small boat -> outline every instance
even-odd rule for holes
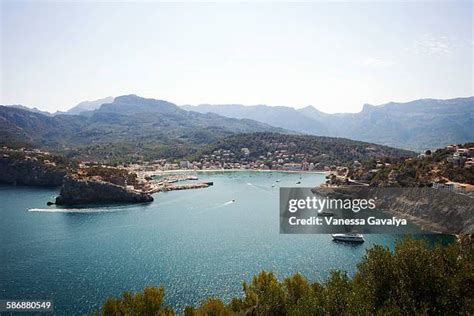
[[[301,181],[297,181],[299,182],[296,182],[296,184],[301,184]]]
[[[350,233],[348,234],[333,234],[331,235],[333,239],[334,240],[338,241],[351,242],[364,242],[364,237],[362,234]]]
[[[321,211],[323,212],[318,212],[318,214],[316,215],[320,216],[324,216],[329,217],[334,216],[334,213],[325,211]]]
[[[235,203],[236,200],[234,199],[230,200],[233,202],[231,203]]]
[[[278,179],[277,178],[276,182],[280,182],[282,180]]]

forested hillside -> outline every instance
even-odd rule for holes
[[[338,165],[351,163],[356,160],[361,161],[365,161],[373,158],[388,157],[410,157],[414,156],[414,152],[342,138],[323,137],[304,135],[289,135],[273,133],[254,133],[250,134],[241,134],[233,135],[218,141],[214,144],[208,147],[203,154],[210,154],[215,151],[222,150],[229,150],[235,154],[235,161],[242,159],[250,161],[260,160],[265,163],[278,159],[274,156],[287,157],[292,162],[299,162],[303,161],[317,163],[321,164],[321,166],[334,164]],[[248,149],[248,154],[242,151],[242,147]]]

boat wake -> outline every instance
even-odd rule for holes
[[[235,203],[235,200],[230,200],[230,201],[220,204],[213,206],[203,210],[203,211],[197,213],[198,215],[202,214],[218,209],[229,205]]]
[[[249,183],[245,183],[249,186],[252,186],[256,188],[261,189],[266,191],[270,191],[267,187],[259,184],[255,184],[251,183],[247,182]]]

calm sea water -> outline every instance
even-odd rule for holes
[[[273,271],[281,278],[299,271],[311,280],[324,280],[332,269],[340,269],[352,274],[366,249],[374,244],[382,244],[392,248],[397,235],[367,235],[365,244],[357,245],[334,243],[329,235],[279,235],[278,186],[297,186],[296,181],[301,181],[300,186],[311,187],[324,182],[323,174],[301,174],[280,173],[234,172],[230,173],[200,173],[200,180],[214,181],[214,186],[206,189],[170,192],[156,194],[154,203],[144,205],[97,207],[83,209],[62,209],[44,206],[58,194],[58,189],[45,189],[26,187],[0,186],[0,258],[0,299],[54,299],[56,314],[85,314],[99,308],[107,297],[120,295],[124,291],[138,291],[149,285],[164,285],[167,303],[181,310],[186,304],[196,304],[210,296],[216,296],[226,300],[241,294],[241,282],[247,280],[263,269]]]

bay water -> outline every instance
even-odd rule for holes
[[[62,208],[45,205],[58,194],[59,189],[0,185],[0,299],[50,299],[54,301],[55,314],[64,315],[86,314],[99,308],[108,296],[118,296],[125,291],[140,291],[146,286],[165,286],[165,302],[180,310],[191,304],[197,304],[211,296],[218,297],[227,301],[242,294],[242,281],[250,281],[253,275],[263,270],[273,271],[280,278],[299,272],[312,281],[326,279],[331,270],[338,269],[353,274],[366,249],[375,244],[385,245],[392,249],[399,235],[366,235],[366,243],[356,245],[333,242],[330,235],[279,235],[279,187],[313,187],[325,181],[324,174],[308,173],[250,172],[203,172],[198,174],[200,181],[213,181],[214,185],[208,188],[154,194],[155,201],[149,204],[129,205],[90,206],[82,208]]]

